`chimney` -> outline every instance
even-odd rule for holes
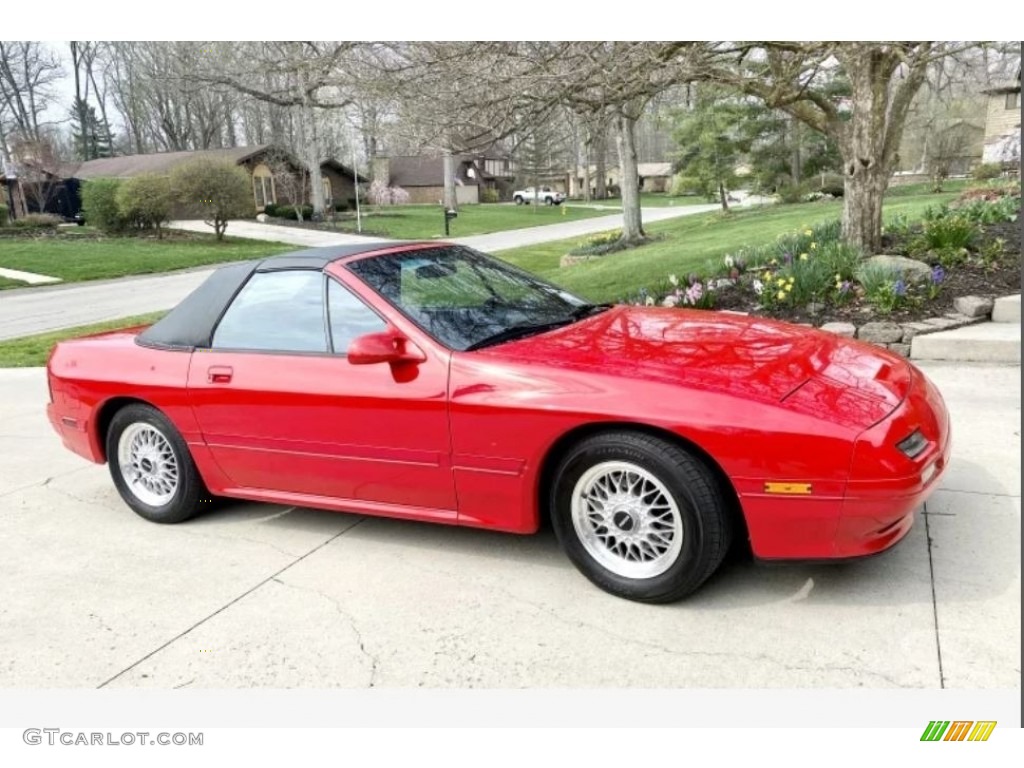
[[[372,158],[371,163],[371,180],[385,187],[390,187],[390,166],[389,157],[379,155]]]

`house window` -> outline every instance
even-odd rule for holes
[[[253,169],[253,183],[254,199],[257,210],[263,209],[266,205],[276,203],[276,192],[272,175],[268,167],[262,164],[257,166]]]
[[[1005,103],[1006,109],[1011,110],[1009,109],[1015,110],[1020,109],[1020,90],[1015,92],[1007,93]]]
[[[323,194],[325,205],[329,205],[333,203],[331,179],[323,176],[322,181]]]

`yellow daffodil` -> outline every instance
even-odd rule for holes
[[[808,254],[806,253],[801,253],[799,257],[800,261],[807,261],[808,259]]]
[[[780,290],[777,294],[777,299],[781,301],[785,299],[786,298],[786,294],[784,291]]]
[[[795,277],[791,276],[789,278],[789,283],[792,284],[795,282]]]
[[[838,282],[842,280],[842,278],[841,273],[837,273],[835,277],[836,281]]]
[[[810,244],[810,248],[812,249],[816,249],[817,247],[817,246],[816,242],[811,242]]]
[[[793,287],[793,286],[792,282],[785,287],[785,289],[787,292],[792,291]]]
[[[805,229],[804,231],[804,235],[809,237],[813,235],[813,231],[810,229]]]
[[[769,263],[770,265],[775,266],[779,263],[778,262],[777,259],[771,259]]]
[[[776,284],[780,286],[781,286],[785,285],[786,281],[784,277],[780,277],[776,279]]]
[[[769,271],[765,271],[763,275],[763,279],[767,281],[768,279],[769,281],[771,277],[771,273]]]

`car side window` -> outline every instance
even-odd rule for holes
[[[324,308],[323,273],[317,270],[285,270],[254,274],[240,291],[223,316],[212,338],[212,348],[263,351],[298,352],[328,352]]]
[[[336,353],[344,354],[352,340],[361,335],[387,330],[387,323],[350,291],[332,279],[328,279],[328,298],[329,318],[333,348]]]

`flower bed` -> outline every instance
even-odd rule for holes
[[[838,220],[781,236],[772,244],[744,249],[685,277],[673,275],[624,299],[626,303],[724,310],[760,315],[815,326],[889,346],[906,355],[912,336],[983,320],[991,310],[991,298],[1020,292],[1020,185],[993,184],[965,191],[955,203],[927,211],[923,221],[913,225],[898,219],[888,222],[883,239],[884,255],[868,257],[841,241]]]

